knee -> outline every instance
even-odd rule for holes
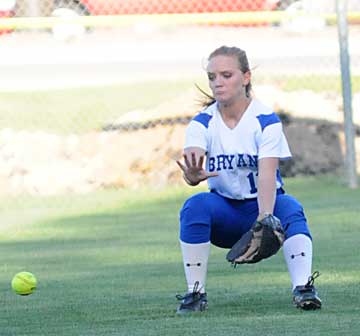
[[[279,218],[283,227],[285,234],[286,239],[298,234],[303,234],[307,236],[312,239],[303,207],[299,201],[293,197],[289,195],[283,194],[278,196],[276,201],[274,214]]]
[[[194,195],[187,199],[180,211],[180,221],[181,223],[196,219],[204,221],[204,220],[208,220],[209,214],[207,203],[208,193],[204,192],[200,193]]]
[[[184,204],[180,212],[180,239],[187,243],[202,243],[210,241],[210,235],[211,217],[209,209],[207,200],[209,193],[199,193],[189,198]]]

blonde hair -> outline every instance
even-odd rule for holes
[[[208,57],[208,61],[217,56],[228,56],[235,57],[238,61],[239,65],[239,69],[244,73],[249,72],[250,68],[247,56],[245,51],[237,47],[221,46],[213,51]],[[210,95],[197,86],[201,93],[205,96],[205,100],[202,103],[203,107],[209,106],[215,102],[215,98]],[[245,92],[247,97],[250,97],[251,93],[252,86],[250,81],[245,87]]]

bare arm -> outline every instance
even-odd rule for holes
[[[259,220],[263,218],[265,214],[273,214],[274,207],[275,203],[276,193],[276,171],[278,167],[279,159],[277,158],[264,158],[259,160],[259,166],[258,170],[259,172],[257,184],[258,192],[258,200],[259,214],[258,218]]]
[[[196,186],[202,181],[206,180],[207,178],[219,175],[215,172],[207,172],[203,167],[205,152],[202,148],[196,147],[190,147],[185,149],[183,155],[185,165],[178,160],[176,161],[180,168],[183,172],[184,179],[186,183],[192,186]]]

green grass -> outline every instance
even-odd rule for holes
[[[348,190],[333,177],[286,179],[287,191],[297,197],[304,205],[314,239],[314,268],[322,273],[316,284],[324,303],[322,311],[307,312],[292,308],[289,277],[281,253],[256,265],[241,266],[234,270],[225,261],[225,250],[212,248],[207,289],[210,303],[209,311],[203,314],[181,317],[175,316],[176,301],[174,295],[184,291],[185,283],[178,242],[178,212],[184,200],[198,189],[182,188],[157,191],[105,191],[87,195],[40,198],[1,199],[2,224],[0,228],[0,299],[1,305],[0,336],[47,335],[65,336],[94,335],[182,335],[327,335],[360,335],[359,281],[360,277],[358,248],[360,244],[358,215],[360,190]],[[13,275],[22,269],[32,272],[38,277],[38,289],[33,295],[24,297],[17,295],[10,290],[10,282]]]
[[[87,132],[100,129],[104,126],[115,121],[123,114],[130,111],[152,109],[165,101],[173,99],[193,88],[195,83],[199,83],[203,89],[207,89],[207,84],[205,78],[191,80],[175,81],[158,81],[112,86],[46,91],[0,93],[1,104],[0,109],[0,129],[7,128],[32,131],[37,130],[66,134]],[[259,84],[268,84],[275,85],[286,91],[291,91],[307,89],[317,92],[331,92],[337,94],[341,94],[341,87],[340,78],[333,76],[304,76],[292,77],[281,76],[261,77],[254,73],[254,89]],[[360,76],[352,76],[353,92],[360,92]]]
[[[128,111],[150,109],[167,100],[176,98],[179,94],[195,85],[190,81],[173,81],[158,81],[110,86],[72,89],[26,92],[18,92],[0,93],[0,99],[2,103],[0,109],[0,128],[6,128],[49,131],[61,133],[79,133],[87,131],[100,129],[108,123],[112,122]]]

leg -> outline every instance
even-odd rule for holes
[[[296,199],[289,195],[282,194],[277,196],[274,213],[281,221],[282,224],[285,231],[285,241],[283,247],[283,251],[292,283],[292,288],[294,293],[300,288],[302,288],[308,284],[309,279],[311,279],[312,259],[312,240],[302,206]],[[311,300],[310,304],[307,300],[303,302],[304,298],[294,294],[294,300],[302,301],[296,306],[306,309],[315,309],[321,307],[321,302],[317,295],[315,288],[312,286],[311,290],[312,294],[306,297]]]
[[[304,285],[311,274],[312,258],[312,240],[302,206],[296,199],[289,195],[283,194],[277,196],[274,211],[274,215],[280,219],[285,232],[285,241],[283,247],[283,251],[290,275],[293,289],[298,285]]]
[[[191,294],[196,287],[201,294],[205,294],[205,285],[207,273],[207,267],[210,248],[210,243],[220,247],[229,248],[250,228],[257,215],[257,202],[251,202],[251,206],[244,207],[244,202],[238,201],[228,200],[217,194],[208,192],[196,194],[185,202],[180,214],[180,241],[183,258],[185,274],[188,286],[188,292]]]

